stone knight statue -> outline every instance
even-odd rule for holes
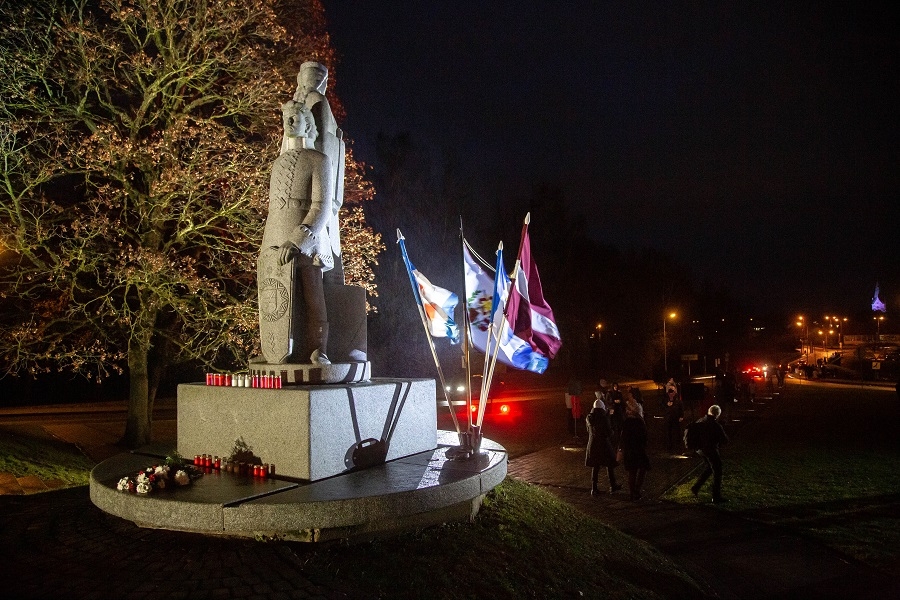
[[[293,98],[282,106],[283,136],[279,156],[274,163],[270,180],[269,211],[257,266],[261,356],[251,360],[251,371],[286,375],[288,383],[347,382],[367,379],[365,289],[345,284],[341,252],[338,215],[343,201],[345,150],[342,131],[338,128],[324,93],[327,82],[327,67],[316,62],[304,62],[300,70]]]
[[[267,363],[309,362],[313,364],[327,364],[328,320],[323,288],[323,273],[335,268],[332,245],[330,225],[337,222],[332,218],[333,196],[332,166],[329,157],[314,148],[318,133],[312,113],[304,104],[291,100],[282,106],[284,137],[280,155],[274,163],[270,181],[269,208],[258,264],[259,307],[262,351]],[[305,348],[295,347],[297,339],[305,339]],[[302,302],[303,310],[297,310]]]

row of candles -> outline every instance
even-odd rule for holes
[[[234,474],[266,478],[275,476],[275,465],[267,463],[261,464],[252,464],[238,461],[234,461],[207,454],[195,455],[194,462],[195,466],[208,468]]]
[[[282,389],[284,382],[283,375],[240,374],[220,373],[206,373],[206,386],[213,386],[236,387],[252,388],[275,389]]]

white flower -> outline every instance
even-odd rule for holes
[[[117,491],[129,491],[129,477],[124,477],[119,480],[117,487]]]
[[[139,494],[149,494],[152,490],[152,486],[148,480],[144,480],[146,481],[139,482],[135,491]]]
[[[139,485],[145,483],[148,485],[150,484],[148,475],[144,472],[142,470],[137,476],[136,480]]]
[[[182,486],[190,484],[190,478],[188,474],[183,470],[178,470],[175,475],[175,482]]]
[[[165,478],[167,478],[169,473],[169,466],[165,465],[162,465],[155,468],[155,474]]]

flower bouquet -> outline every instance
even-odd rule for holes
[[[202,472],[192,465],[186,462],[178,453],[167,457],[162,465],[153,465],[146,468],[131,477],[126,476],[119,480],[117,487],[118,491],[141,494],[146,494],[169,487],[187,486],[194,480],[202,476]]]

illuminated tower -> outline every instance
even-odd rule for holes
[[[874,296],[872,300],[871,308],[873,312],[880,312],[885,313],[886,309],[885,305],[879,297],[879,287],[878,283],[876,283]]]

